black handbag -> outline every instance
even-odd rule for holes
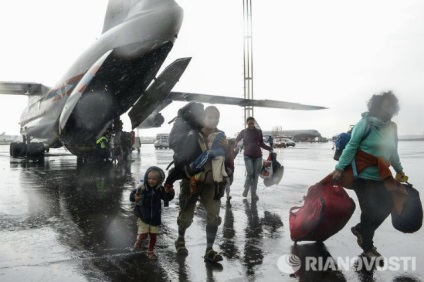
[[[272,185],[276,185],[279,184],[283,176],[284,172],[284,166],[280,164],[277,160],[277,154],[273,152],[273,153],[270,154],[270,157],[272,162],[272,166],[273,172],[272,177],[264,179],[264,184],[267,188],[268,187]]]
[[[412,233],[417,231],[421,228],[423,220],[423,211],[422,204],[420,199],[419,192],[409,183],[405,184],[401,184],[405,187],[408,194],[408,197],[401,214],[399,214],[393,210],[391,214],[392,222],[394,228],[404,233]]]

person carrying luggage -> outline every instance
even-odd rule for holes
[[[350,229],[356,237],[358,245],[362,248],[364,257],[371,258],[381,258],[381,254],[377,251],[373,241],[376,230],[391,212],[393,208],[399,210],[408,195],[401,185],[397,185],[391,174],[389,167],[391,164],[396,172],[396,179],[401,180],[406,177],[400,161],[397,146],[397,126],[391,119],[398,114],[399,108],[398,98],[390,91],[373,96],[368,102],[368,112],[362,113],[362,118],[353,128],[351,138],[342,153],[332,175],[332,182],[337,183],[342,182],[344,173],[351,165],[353,170],[357,169],[358,176],[353,180],[353,188],[357,196],[361,211],[360,223]],[[371,125],[370,132],[366,133],[369,122]],[[367,134],[366,138],[362,138]]]

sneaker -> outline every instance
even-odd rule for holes
[[[369,259],[382,257],[382,255],[377,251],[376,247],[372,247],[372,248],[365,252],[365,250],[362,254],[362,256],[369,258]]]
[[[247,196],[249,189],[250,188],[245,188],[242,195],[244,196],[242,197],[247,197]]]
[[[216,263],[223,260],[223,259],[222,255],[221,255],[215,251],[211,248],[210,248],[205,251],[204,261],[207,262]]]
[[[384,259],[382,255],[377,251],[376,247],[373,247],[367,251],[362,253],[361,256],[365,259],[369,260],[368,263],[373,265],[375,266],[379,265],[377,266],[383,267],[384,265]]]
[[[357,243],[362,249],[363,239],[361,234],[356,226],[355,226],[351,228],[351,232],[357,237]]]
[[[251,196],[251,200],[254,201],[258,201],[259,199],[259,198],[256,194],[252,194]]]

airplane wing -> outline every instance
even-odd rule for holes
[[[296,103],[282,101],[270,100],[256,100],[240,98],[213,95],[193,93],[181,92],[171,92],[168,98],[175,101],[193,101],[205,103],[216,104],[221,104],[236,105],[242,107],[248,106],[261,107],[275,108],[297,110],[313,110],[328,109],[325,107],[319,106],[307,105]]]
[[[7,82],[3,81],[2,83],[0,80],[0,94],[21,95],[26,95],[30,96],[37,95],[41,95],[48,92],[50,88],[49,87],[39,83],[29,82]]]
[[[326,107],[309,105],[282,101],[270,100],[257,100],[195,93],[179,92],[170,92],[181,77],[192,58],[182,58],[176,60],[171,64],[161,73],[141,96],[128,113],[133,128],[146,128],[159,127],[163,124],[164,119],[160,112],[166,107],[174,101],[183,101],[187,102],[192,101],[214,104],[221,104],[236,105],[242,107],[248,106],[300,110],[315,110],[326,109]]]

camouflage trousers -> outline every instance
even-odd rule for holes
[[[194,195],[190,192],[190,181],[187,179],[183,179],[180,183],[179,206],[180,209],[177,221],[179,227],[184,229],[188,228],[192,223],[197,202],[198,198],[204,207],[206,211],[207,215],[207,226],[219,226],[221,223],[221,217],[219,216],[221,203],[220,199],[216,199],[216,191],[214,182],[210,184],[202,183],[198,183],[198,186]]]

